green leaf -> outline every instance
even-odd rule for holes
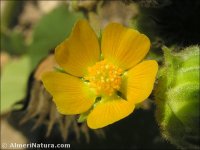
[[[1,112],[6,112],[4,111],[9,110],[14,103],[22,99],[25,95],[26,89],[26,85],[30,72],[30,61],[29,57],[25,56],[21,57],[23,58],[13,60],[8,64],[5,67],[2,73],[1,80]]]
[[[38,24],[37,25],[34,30],[33,37],[33,41],[30,46],[28,50],[31,56],[32,66],[35,67],[40,60],[46,56],[49,52],[49,51],[53,49],[67,37],[71,31],[75,23],[78,19],[82,18],[82,14],[78,13],[73,13],[68,11],[68,7],[65,5],[63,5],[58,7],[48,14],[42,17]]]

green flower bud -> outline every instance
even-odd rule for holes
[[[199,62],[200,56],[200,48],[197,46],[193,46],[185,49],[178,53],[171,53],[171,51],[165,47],[163,48],[165,56],[165,63],[164,67],[160,70],[158,80],[158,84],[155,90],[156,106],[157,106],[156,113],[156,118],[159,125],[161,129],[162,135],[173,144],[174,144],[181,148],[186,149],[194,149],[199,148],[199,139],[200,141],[199,132],[199,119],[200,85],[200,79],[199,72],[200,66]]]

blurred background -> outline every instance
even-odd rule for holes
[[[162,138],[155,117],[155,107],[152,94],[149,99],[144,103],[130,116],[112,125],[99,130],[91,130],[84,124],[77,124],[77,116],[62,116],[56,110],[51,98],[42,86],[40,79],[41,73],[47,70],[51,70],[55,64],[52,56],[55,47],[69,35],[73,26],[78,19],[84,18],[88,20],[97,34],[99,35],[101,30],[110,22],[118,22],[126,26],[135,28],[148,35],[151,39],[152,43],[151,52],[147,57],[157,60],[162,65],[163,55],[161,48],[165,43],[169,46],[174,46],[174,40],[167,40],[169,36],[176,40],[178,31],[173,36],[170,32],[175,32],[170,27],[170,23],[161,23],[162,27],[168,29],[163,32],[158,32],[162,29],[158,28],[156,33],[147,29],[157,27],[157,22],[162,21],[162,16],[157,16],[162,8],[170,7],[171,10],[183,8],[188,4],[183,5],[178,2],[173,3],[169,0],[160,1],[158,0],[118,0],[114,1],[98,0],[64,0],[60,1],[20,0],[13,1],[1,0],[1,53],[0,51],[1,62],[1,143],[52,143],[70,143],[72,149],[81,148],[122,149],[139,149],[143,148],[147,149],[177,149],[174,145]],[[195,21],[194,34],[189,35],[190,30],[183,35],[189,36],[187,42],[179,40],[180,47],[199,43],[199,23]],[[186,25],[178,27],[177,28],[184,31]],[[147,17],[147,13],[156,15]],[[176,25],[173,19],[171,23]],[[196,1],[193,5],[196,6]],[[188,1],[184,0],[183,3]],[[167,18],[167,15],[163,17]]]

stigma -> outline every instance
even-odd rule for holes
[[[108,61],[104,60],[103,61],[97,62],[94,66],[88,67],[88,76],[85,77],[85,79],[89,81],[89,86],[95,90],[97,95],[103,95],[110,96],[114,94],[117,90],[119,90],[121,83],[122,78],[121,77],[123,70],[118,67],[111,64],[106,62]]]

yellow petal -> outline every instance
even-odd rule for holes
[[[57,72],[48,72],[43,74],[42,79],[44,85],[48,92],[53,96],[53,100],[55,103],[59,112],[63,114],[68,114],[66,115],[74,114],[78,114],[82,113],[86,111],[91,107],[95,100],[95,96],[90,90],[86,83],[85,83],[81,80],[80,79],[63,73]]]
[[[87,123],[90,128],[95,129],[104,127],[115,122],[120,120],[124,118],[133,112],[134,108],[134,105],[131,105],[125,100],[117,98],[118,99],[106,100],[102,100],[98,103],[96,105],[89,115],[87,119]]]
[[[122,82],[121,88],[120,90],[127,99],[127,100],[133,104],[139,103],[145,100],[149,96],[152,91],[154,85],[156,74],[158,69],[158,65],[156,61],[152,60],[146,60],[148,61],[144,61],[134,67],[128,71],[126,75],[123,77]]]
[[[110,23],[105,29],[102,36],[102,44],[101,42],[102,51],[104,58],[116,65],[125,70],[129,69],[141,61],[146,55],[149,50],[150,46],[150,40],[145,35],[141,34],[137,31],[129,28],[123,27],[122,25],[115,23]]]
[[[76,23],[76,24],[69,38],[67,39],[58,46],[56,47],[55,56],[57,63],[67,72],[75,76],[81,77],[85,76],[84,75],[87,71],[87,67],[90,66],[94,65],[99,59],[100,55],[100,51],[99,46],[98,39],[94,32],[86,20],[81,20]]]

